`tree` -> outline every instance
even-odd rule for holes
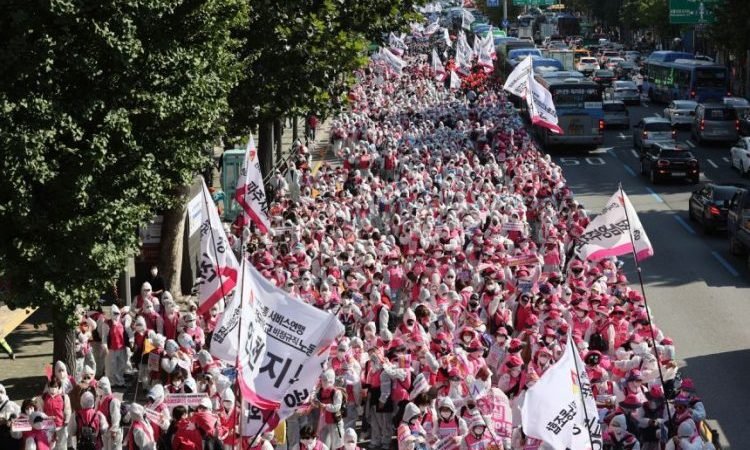
[[[746,95],[750,86],[744,85],[748,78],[748,51],[750,47],[750,10],[750,2],[739,0],[726,0],[715,9],[716,23],[709,27],[709,35],[713,42],[720,48],[728,51],[735,59],[737,63],[738,75],[736,79],[741,81],[739,92]]]
[[[72,363],[73,330],[76,308],[94,305],[138,248],[136,229],[151,219],[157,209],[169,208],[183,200],[172,195],[208,163],[204,150],[222,130],[222,119],[228,110],[227,95],[242,70],[234,54],[239,42],[229,31],[244,21],[247,6],[240,0],[103,0],[95,3],[79,0],[15,1],[0,18],[0,162],[5,188],[0,193],[0,273],[12,286],[5,301],[11,306],[48,306],[53,310],[54,358]]]
[[[354,80],[354,71],[367,63],[366,51],[370,41],[379,41],[383,32],[403,29],[414,16],[414,5],[423,1],[393,0],[375,0],[364,2],[354,2],[331,0],[294,0],[283,2],[263,0],[250,2],[249,24],[238,33],[245,43],[241,53],[245,66],[244,77],[233,91],[230,100],[233,111],[230,130],[235,135],[245,134],[252,128],[260,124],[259,151],[264,172],[268,170],[271,147],[266,137],[272,135],[269,128],[271,122],[286,115],[303,115],[311,111],[325,117],[343,99],[343,95]]]

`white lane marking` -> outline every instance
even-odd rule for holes
[[[623,163],[624,168],[629,175],[634,177],[637,176],[635,171],[628,165]]]
[[[635,158],[639,158],[639,154],[638,153],[635,149],[631,149],[631,152]]]
[[[686,146],[687,145],[692,148],[695,148],[695,144],[690,140],[687,140],[686,142]]]
[[[720,167],[711,160],[712,159],[707,159],[706,161],[712,166],[715,168],[716,168]]]
[[[620,132],[618,136],[618,138],[623,140],[627,139],[627,135],[626,137],[623,132]]]
[[[660,203],[664,203],[664,200],[652,189],[648,187],[646,187],[646,189],[655,200]]]
[[[723,162],[730,163],[730,159],[727,157],[726,157],[721,158],[725,161]]]
[[[711,254],[732,276],[737,277],[739,276],[739,272],[723,257],[717,252],[712,250]]]

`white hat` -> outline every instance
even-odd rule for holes
[[[209,410],[213,410],[213,406],[211,400],[207,397],[203,397],[200,402],[198,406],[201,407],[203,407]]]

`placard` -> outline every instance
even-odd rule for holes
[[[194,407],[199,405],[202,399],[209,397],[206,393],[171,393],[166,395],[164,400],[164,404],[171,409],[178,405],[182,405],[190,407]]]
[[[20,417],[13,420],[11,428],[11,432],[24,432],[32,430],[28,417]],[[50,430],[55,429],[55,423],[53,419],[49,418],[43,420],[42,425],[42,429],[46,430]]]

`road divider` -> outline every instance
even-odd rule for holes
[[[637,176],[636,172],[628,165],[624,163],[623,164],[624,168],[627,173],[632,176],[635,177]]]
[[[731,263],[730,263],[722,256],[716,251],[712,251],[711,253],[714,258],[734,277],[739,277],[739,272],[735,269]]]
[[[690,224],[685,221],[680,215],[673,215],[674,219],[689,233],[693,235],[697,234],[696,233],[696,232]]]

